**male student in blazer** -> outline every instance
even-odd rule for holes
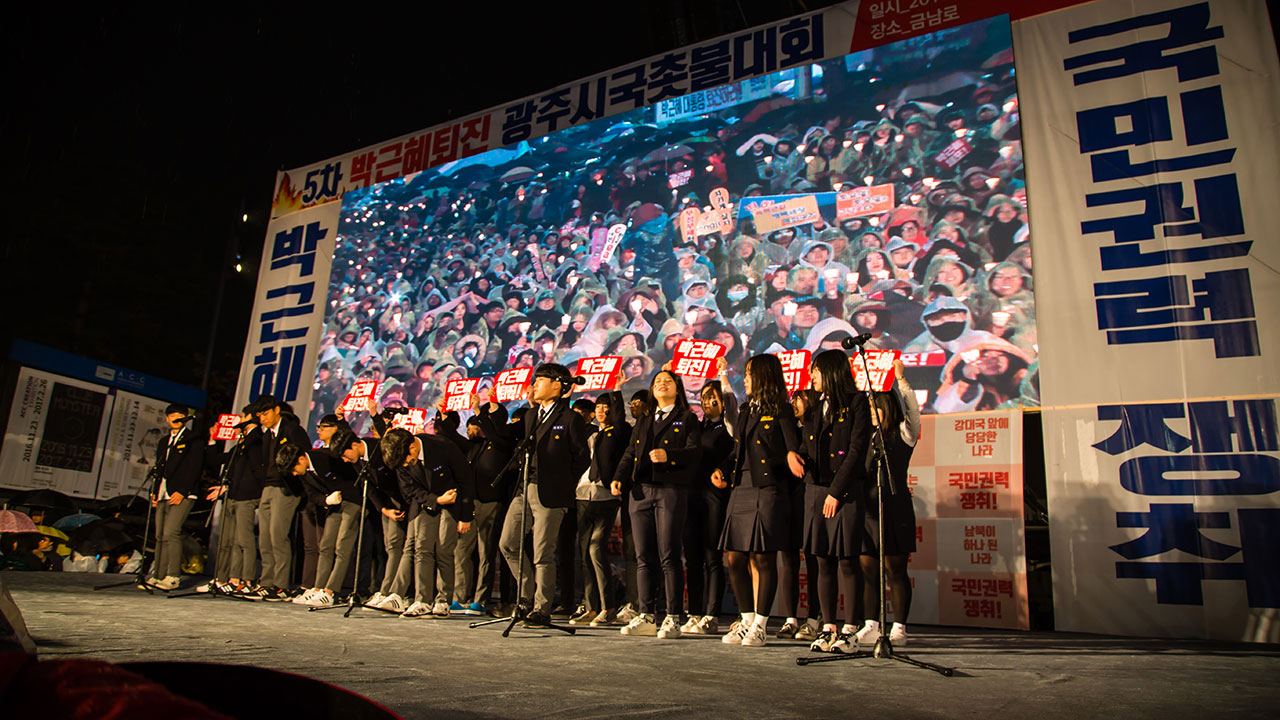
[[[518,595],[527,612],[524,623],[528,628],[549,625],[556,580],[555,555],[560,525],[569,508],[574,507],[577,481],[589,465],[588,431],[582,416],[571,409],[567,397],[573,386],[573,378],[565,365],[545,363],[536,369],[529,393],[531,406],[524,416],[524,435],[530,446],[527,472],[528,484],[524,491],[519,487],[504,520],[500,548],[513,574],[524,578]],[[524,556],[523,572],[520,567],[520,548],[523,541],[521,527],[532,533],[533,557]]]
[[[208,442],[207,436],[186,427],[190,410],[181,404],[170,404],[164,411],[169,432],[160,443],[157,451],[156,464],[159,474],[151,491],[151,501],[155,509],[156,557],[152,566],[153,586],[171,591],[178,586],[181,576],[181,530],[202,488],[200,484],[205,458],[204,450]]]
[[[373,578],[378,583],[374,595],[367,600],[366,605],[380,606],[389,592],[399,567],[407,531],[406,511],[408,506],[401,493],[396,473],[386,466],[381,450],[379,438],[359,438],[348,428],[339,428],[330,445],[330,453],[354,467],[358,481],[356,491],[366,493],[371,509],[377,511],[382,531],[381,536],[388,557],[381,579]],[[404,607],[392,608],[402,612]],[[367,518],[365,522],[372,522],[372,518]]]
[[[266,476],[258,512],[259,544],[262,561],[259,595],[267,599],[281,600],[288,599],[293,556],[289,535],[302,493],[301,485],[294,476],[280,471],[275,460],[280,449],[289,442],[304,450],[311,447],[311,439],[287,406],[269,394],[260,396],[246,408],[244,412],[255,414],[261,427],[254,432],[262,432],[263,454]]]

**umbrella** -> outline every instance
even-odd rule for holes
[[[17,511],[7,510],[0,510],[0,533],[32,533],[37,532],[37,528],[35,524],[28,515]]]
[[[93,521],[101,519],[98,515],[87,513],[78,513],[66,516],[53,523],[53,527],[63,531],[67,531],[72,530]]]
[[[495,174],[492,167],[485,165],[469,165],[458,170],[451,176],[457,184],[466,184],[491,179]]]
[[[753,123],[760,119],[761,116],[771,111],[776,110],[793,105],[795,102],[792,98],[785,96],[775,96],[762,101],[753,107],[741,120],[748,123]]]
[[[485,166],[492,167],[512,160],[530,151],[530,146],[527,141],[521,141],[515,149],[499,148],[441,165],[438,170],[441,175],[455,175],[466,167]]]
[[[125,531],[120,523],[104,520],[92,522],[74,530],[70,534],[69,541],[72,548],[83,555],[90,556],[100,555],[111,551],[124,545],[135,544],[135,539]]]
[[[535,176],[537,171],[527,166],[517,166],[504,173],[499,179],[505,183],[519,182]]]
[[[44,489],[32,490],[21,492],[15,495],[8,501],[8,505],[32,508],[61,509],[77,509],[73,500],[65,494],[46,488]]]
[[[139,510],[145,512],[147,501],[144,495],[140,493],[136,495],[120,495],[107,500],[101,507],[99,511],[101,515],[107,515],[128,512],[132,510]]]
[[[931,77],[929,80],[921,81],[907,85],[898,93],[897,98],[903,100],[916,99],[940,95],[960,89],[970,87],[978,84],[980,78],[975,74],[963,71],[955,71],[944,75]]]
[[[58,554],[64,556],[69,556],[71,551],[67,544],[69,539],[67,535],[60,530],[49,526],[42,525],[38,525],[37,530],[40,534],[50,538],[55,541],[55,547]]]
[[[676,144],[672,145],[668,145],[652,151],[643,158],[642,163],[649,164],[662,163],[688,155],[694,154],[694,150],[686,145],[682,144]]]

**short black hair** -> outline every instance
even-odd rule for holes
[[[191,412],[188,407],[179,403],[172,403],[166,406],[165,413],[166,416],[175,413],[183,415],[187,415]]]
[[[336,459],[342,459],[342,454],[349,448],[359,441],[358,435],[346,428],[339,428],[331,440],[328,451],[331,456]]]
[[[245,408],[245,413],[254,413],[263,412],[281,406],[280,401],[274,396],[270,394],[262,394]]]
[[[586,398],[582,398],[575,401],[572,405],[572,409],[576,411],[594,412],[596,402]]]
[[[630,399],[630,402],[634,402],[639,401],[647,404],[649,401],[649,392],[646,390],[640,390],[633,393]]]
[[[293,469],[299,459],[305,451],[303,448],[292,442],[286,442],[279,449],[276,455],[275,462],[275,466],[279,475],[284,476],[288,476],[293,474]]]
[[[329,413],[322,416],[317,425],[330,425],[335,426],[339,425],[339,420],[335,414]]]
[[[400,468],[408,456],[410,444],[414,439],[408,431],[402,428],[396,428],[387,432],[381,441],[380,445],[384,463],[393,470]]]
[[[566,366],[556,363],[543,363],[537,367],[534,373],[534,378],[543,377],[561,384],[561,397],[568,394],[574,386],[572,374]]]

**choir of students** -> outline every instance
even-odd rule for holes
[[[812,359],[811,388],[789,395],[779,359],[767,354],[750,357],[743,371],[746,399],[740,403],[730,388],[725,360],[700,393],[701,417],[692,410],[681,377],[666,366],[653,374],[648,391],[634,394],[627,409],[621,391],[569,404],[575,380],[563,366],[547,363],[537,369],[524,406],[509,415],[501,403],[472,397],[473,415],[460,433],[456,413],[440,413],[432,435],[387,428],[387,414],[375,417],[375,438],[358,438],[339,416],[325,416],[317,429],[324,446],[316,450],[286,405],[267,395],[250,405],[237,452],[227,451],[230,530],[213,584],[221,591],[315,607],[339,603],[362,529],[385,550],[385,571],[370,580],[376,591],[365,606],[411,618],[487,613],[500,553],[513,577],[521,577],[513,609],[529,628],[550,624],[557,584],[556,557],[581,569],[583,594],[576,610],[569,612],[575,588],[560,587],[561,610],[574,625],[619,626],[622,636],[674,639],[684,634],[718,634],[727,576],[740,614],[722,634],[723,643],[751,647],[766,645],[772,612],[781,619],[775,637],[810,641],[813,652],[849,652],[868,648],[879,636],[880,536],[895,622],[888,631],[892,642],[904,644],[911,597],[906,560],[915,547],[915,520],[905,475],[920,428],[917,400],[899,368],[891,392],[866,394],[856,389],[845,352],[827,349]],[[315,562],[304,562],[301,588],[292,589],[293,545],[288,536],[299,507],[314,525]],[[609,537],[621,512],[625,572],[616,577],[609,559]],[[800,557],[808,568],[809,618],[798,619]],[[257,508],[262,571],[253,580],[252,511]],[[876,470],[884,443],[886,493],[877,499]]]

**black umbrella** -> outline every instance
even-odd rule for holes
[[[15,495],[8,501],[8,505],[33,508],[56,509],[67,509],[74,510],[79,509],[72,498],[62,493],[48,489],[40,489],[21,492]]]
[[[148,501],[145,494],[141,493],[135,495],[120,495],[107,500],[100,508],[98,513],[102,515],[110,515],[118,513],[127,513],[135,511],[141,513],[145,513]]]
[[[688,155],[692,155],[695,151],[686,145],[680,144],[668,145],[652,151],[645,156],[642,161],[645,164],[653,164],[662,163]]]
[[[68,533],[69,545],[82,555],[91,556],[104,554],[126,545],[137,545],[136,539],[124,529],[124,525],[117,521],[105,520],[98,520],[74,529]]]
[[[474,182],[491,180],[495,175],[494,170],[491,166],[477,164],[475,165],[469,165],[458,170],[450,176],[453,182],[449,184],[469,184]]]

